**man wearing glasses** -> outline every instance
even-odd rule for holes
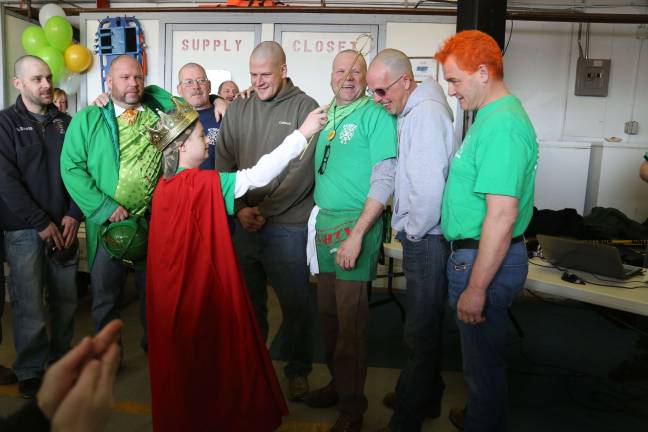
[[[236,226],[234,230],[233,240],[238,258],[263,336],[267,338],[269,328],[267,317],[267,284],[269,280],[277,296],[283,315],[283,321],[278,335],[283,354],[287,361],[284,372],[288,380],[288,399],[299,400],[309,390],[307,377],[312,369],[312,319],[310,315],[311,297],[306,260],[307,220],[313,205],[313,154],[315,145],[311,145],[300,159],[293,160],[283,172],[267,186],[250,191],[235,201]],[[306,119],[307,115],[318,106],[316,102],[293,84],[288,76],[285,54],[280,45],[272,41],[265,41],[256,46],[250,57],[250,76],[254,94],[245,99],[235,99],[229,106],[223,119],[216,149],[216,170],[227,172],[250,168],[265,154],[273,150]]]
[[[364,388],[367,369],[368,284],[375,278],[378,258],[383,238],[383,223],[380,217],[392,191],[397,145],[395,118],[366,96],[366,64],[363,56],[352,50],[345,50],[336,55],[332,65],[331,84],[335,99],[328,112],[328,123],[320,134],[315,155],[315,198],[316,206],[315,241],[319,271],[317,291],[320,317],[325,338],[327,363],[333,379],[327,386],[307,394],[304,401],[309,406],[319,408],[330,407],[338,403],[340,414],[331,431],[360,431],[367,404]]]
[[[198,112],[200,121],[204,129],[209,142],[208,155],[207,159],[200,165],[200,169],[214,169],[215,165],[215,146],[218,138],[220,123],[216,118],[213,106],[210,101],[211,83],[207,76],[205,69],[200,65],[196,63],[188,63],[181,67],[178,73],[179,83],[177,87],[178,94],[182,97]]]
[[[408,353],[408,360],[398,379],[395,392],[386,395],[382,403],[395,410],[388,426],[381,431],[419,431],[425,417],[439,417],[444,386],[441,376],[442,326],[447,290],[445,269],[450,247],[441,233],[441,205],[450,162],[455,144],[452,113],[441,88],[435,81],[429,80],[417,85],[413,78],[412,68],[408,57],[399,50],[387,49],[380,52],[370,65],[367,81],[373,92],[373,99],[398,118],[399,152],[395,179],[393,228],[403,248],[403,265],[407,287],[407,319],[404,332],[404,340]]]

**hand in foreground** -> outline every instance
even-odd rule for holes
[[[62,249],[65,243],[64,239],[60,232],[58,227],[51,221],[48,226],[43,230],[38,233],[38,234],[43,241],[50,240],[54,245],[58,249]]]
[[[98,95],[96,99],[91,102],[91,106],[92,105],[100,107],[104,107],[109,103],[110,99],[110,95],[107,93],[100,93],[102,94]]]
[[[309,113],[307,117],[299,128],[299,130],[304,136],[307,140],[316,133],[320,131],[326,124],[328,119],[326,113],[328,109],[328,104],[323,106],[319,107]]]
[[[61,224],[63,228],[62,236],[64,240],[64,248],[69,248],[74,242],[76,240],[79,226],[79,222],[74,218],[70,216],[65,216],[62,220]]]
[[[351,233],[348,238],[341,243],[336,254],[336,264],[346,270],[350,270],[355,268],[357,259],[360,253],[362,245],[362,236]]]
[[[222,120],[223,116],[224,116],[230,102],[228,100],[220,98],[216,98],[214,102],[214,113],[215,119],[217,122]]]
[[[241,224],[244,229],[249,232],[257,232],[265,223],[265,218],[261,214],[258,207],[245,207],[237,212],[237,217]]]
[[[109,218],[110,223],[111,222],[117,222],[122,221],[128,218],[129,214],[127,210],[125,209],[120,205],[119,204],[117,208]]]
[[[234,99],[243,99],[243,100],[247,99],[251,96],[254,91],[254,88],[251,86],[246,89],[238,93],[234,96]]]
[[[45,416],[60,426],[58,430],[74,431],[79,430],[96,430],[100,423],[89,423],[85,429],[72,426],[70,415],[88,421],[87,416],[92,422],[107,418],[99,412],[109,411],[112,404],[112,386],[119,362],[119,348],[117,344],[122,325],[121,321],[113,320],[104,327],[94,338],[86,337],[63,357],[52,365],[44,375],[43,382],[36,399],[39,407]],[[85,403],[78,402],[77,398],[80,394],[89,401]],[[89,383],[93,383],[92,392],[95,396],[87,394]],[[82,410],[93,411],[82,414]],[[100,379],[94,379],[98,375]]]
[[[467,324],[478,324],[485,321],[487,319],[482,314],[485,303],[485,292],[480,290],[471,288],[468,286],[460,296],[457,305],[457,318]]]

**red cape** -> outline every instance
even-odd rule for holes
[[[153,195],[147,262],[147,304],[150,380],[151,384],[153,428],[155,432],[201,431],[256,432],[271,431],[281,425],[281,415],[287,415],[288,411],[267,350],[256,321],[252,305],[237,262],[229,230],[218,172],[192,169],[183,171],[170,179],[160,181]]]

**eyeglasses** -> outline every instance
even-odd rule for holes
[[[199,84],[197,85],[202,86],[207,84],[211,81],[207,78],[200,78],[196,79],[187,79],[180,81],[180,84],[185,87],[189,87],[194,85],[195,84]]]
[[[327,143],[324,150],[324,153],[322,161],[318,170],[319,175],[323,175],[325,171],[329,157],[330,153],[331,147],[330,143]]]
[[[374,97],[374,95],[378,96],[379,97],[385,97],[386,93],[388,90],[405,76],[403,73],[400,77],[383,89],[383,88],[370,89],[370,88],[367,89],[367,93],[370,97]]]

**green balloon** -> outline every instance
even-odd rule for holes
[[[42,28],[38,26],[33,25],[26,27],[22,34],[22,45],[26,53],[31,55],[35,55],[40,48],[45,47],[49,45],[46,38],[45,34]]]
[[[54,48],[49,46],[40,48],[35,55],[42,59],[49,67],[52,74],[52,82],[55,86],[57,84],[64,70],[65,63],[64,62],[64,58],[61,52]]]
[[[72,43],[72,27],[65,17],[58,16],[54,16],[47,21],[44,27],[44,33],[50,45],[62,52]]]

